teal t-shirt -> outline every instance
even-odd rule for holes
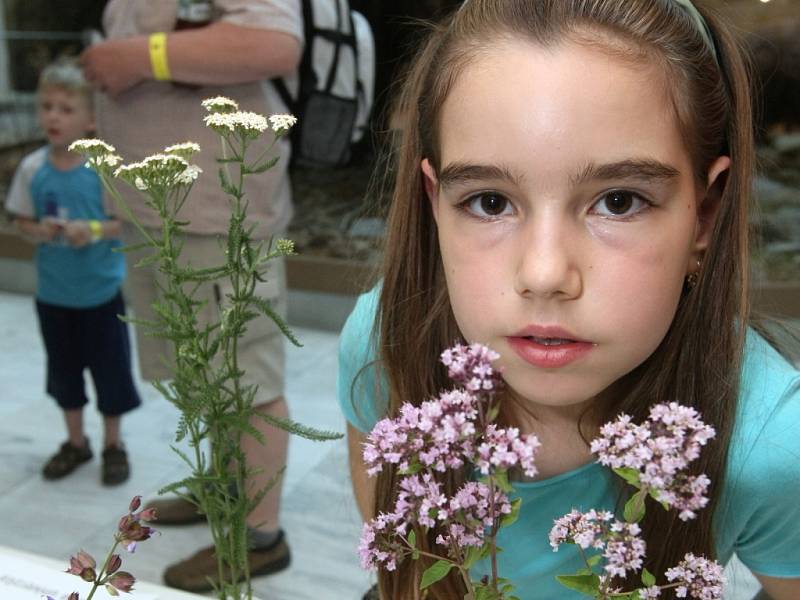
[[[717,512],[716,527],[718,561],[725,565],[735,551],[740,560],[755,573],[776,577],[800,577],[800,419],[800,373],[755,332],[748,330],[737,416],[730,447],[727,477]],[[500,531],[497,544],[504,550],[498,557],[498,573],[515,584],[517,595],[523,600],[584,597],[565,589],[553,577],[558,574],[571,574],[583,566],[574,545],[564,545],[555,554],[549,544],[548,535],[555,519],[575,508],[585,512],[591,508],[614,511],[616,503],[615,474],[597,463],[590,463],[579,468],[548,479],[531,482],[513,482],[515,495],[522,499],[520,517],[515,524]],[[377,308],[378,290],[374,289],[360,297],[341,334],[339,354],[338,399],[346,419],[360,431],[368,432],[385,413],[385,389],[374,361],[377,355],[372,329]],[[478,576],[488,573],[488,565],[478,564],[475,568]]]
[[[118,240],[101,240],[76,249],[58,239],[53,242],[37,244],[35,260],[37,271],[37,299],[45,303],[70,308],[90,308],[109,302],[118,292],[125,275],[125,260],[123,255],[111,250],[121,245]],[[49,149],[44,147],[25,157],[16,172],[6,200],[6,207],[11,213],[40,220],[45,217],[60,217],[71,220],[105,220],[109,218],[104,208],[101,183],[96,173],[83,164],[65,171],[55,168],[49,160]]]

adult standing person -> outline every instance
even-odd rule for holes
[[[105,40],[86,49],[80,58],[87,78],[98,88],[97,121],[99,135],[115,146],[127,160],[139,160],[157,150],[184,139],[199,143],[203,151],[195,158],[204,173],[196,182],[183,214],[191,223],[182,256],[196,267],[210,266],[221,260],[219,237],[228,231],[228,203],[219,188],[216,159],[219,137],[203,125],[202,99],[222,95],[237,101],[241,109],[268,114],[288,111],[268,80],[273,77],[295,78],[304,40],[300,3],[289,0],[216,0],[206,3],[207,14],[201,16],[202,26],[187,28],[177,13],[180,2],[159,0],[109,0],[104,13]],[[247,384],[258,384],[257,410],[282,419],[289,415],[284,395],[284,353],[282,336],[273,323],[261,318],[251,323],[240,345],[239,365],[245,369]],[[249,219],[261,239],[284,232],[292,215],[290,182],[288,177],[289,141],[284,137],[274,148],[280,159],[273,169],[247,180],[245,190],[249,203]],[[265,575],[287,567],[291,557],[279,523],[281,485],[279,481],[247,517],[251,548],[248,555],[251,575]],[[247,435],[241,443],[249,465],[263,469],[247,484],[253,493],[264,486],[286,462],[288,435],[254,417],[252,424],[269,440],[264,447]],[[209,591],[217,575],[213,546],[167,568],[163,576],[168,585],[193,592]],[[149,380],[170,378],[170,371],[163,361],[171,349],[162,341],[136,330],[142,376]],[[130,268],[132,301],[137,318],[152,319],[158,274],[151,268]],[[256,291],[285,314],[286,298],[285,270],[281,260],[272,263],[264,288]],[[160,523],[186,523],[200,519],[193,504],[177,499],[156,501]],[[132,190],[126,199],[136,217],[148,228],[159,228],[158,218]],[[207,285],[206,319],[216,318],[216,300],[226,293],[216,285]],[[137,243],[139,236],[129,223],[124,232],[127,244]],[[256,155],[267,146],[267,140],[253,144]]]

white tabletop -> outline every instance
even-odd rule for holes
[[[0,598],[7,600],[40,600],[48,595],[58,600],[65,599],[70,593],[78,591],[82,600],[86,598],[91,588],[91,584],[83,581],[78,577],[64,572],[68,565],[68,561],[58,561],[51,558],[28,553],[0,545]],[[136,580],[132,597],[122,593],[118,598],[129,597],[133,600],[198,600],[207,598],[154,584]],[[113,598],[102,588],[98,588],[92,600],[109,600]]]

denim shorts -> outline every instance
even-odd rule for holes
[[[89,308],[67,308],[36,301],[39,324],[47,355],[47,393],[54,398],[62,409],[69,410],[81,408],[88,403],[84,379],[84,370],[89,369],[95,387],[99,412],[105,416],[118,416],[139,406],[141,401],[134,384],[131,367],[131,354],[127,323],[122,322],[117,315],[125,315],[125,305],[120,292],[114,298],[105,304]]]

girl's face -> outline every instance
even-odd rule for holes
[[[708,241],[714,209],[700,206],[706,187],[697,187],[661,73],[654,67],[626,62],[598,50],[566,42],[548,50],[522,41],[511,41],[480,55],[460,76],[443,106],[440,119],[441,167],[437,173],[425,159],[422,167],[437,226],[451,305],[465,339],[485,343],[500,353],[506,381],[517,394],[542,407],[571,407],[586,402],[643,362],[657,348],[673,320],[686,275],[694,271]],[[729,165],[724,156],[711,165],[710,182]]]

